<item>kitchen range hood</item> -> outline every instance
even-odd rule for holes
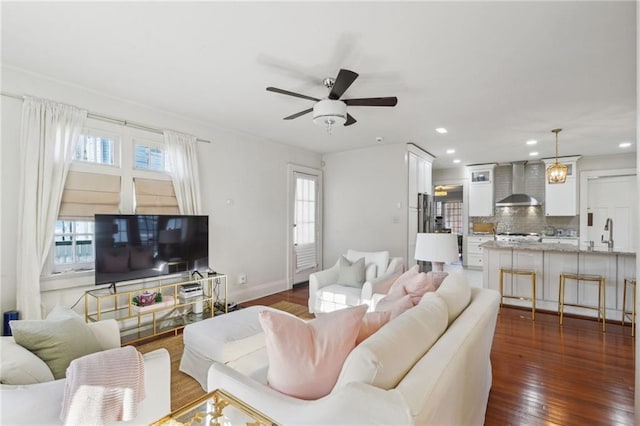
[[[501,200],[496,203],[496,207],[507,207],[530,206],[540,206],[543,204],[535,198],[524,193],[525,177],[524,167],[526,163],[525,161],[512,163],[513,170],[512,185],[512,194]]]

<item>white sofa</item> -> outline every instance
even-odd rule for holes
[[[314,401],[300,400],[280,393],[270,388],[265,382],[265,374],[256,363],[263,362],[262,370],[269,368],[266,352],[254,351],[246,356],[254,363],[245,371],[238,371],[223,363],[213,362],[208,374],[208,390],[224,389],[280,424],[382,424],[483,425],[492,378],[490,355],[500,299],[498,292],[488,289],[470,288],[463,274],[456,273],[448,276],[437,291],[425,295],[420,303],[391,321],[355,348],[346,359],[336,385],[329,395]]]
[[[9,336],[3,336],[0,341],[2,372],[3,380],[14,382],[17,380],[17,370],[21,370],[31,377],[30,384],[0,384],[0,425],[56,425],[64,423],[59,418],[61,410],[66,379],[54,380],[46,364],[35,355],[19,345]],[[139,404],[137,417],[131,421],[119,423],[145,425],[160,418],[171,411],[170,400],[170,358],[166,349],[160,349],[144,354],[145,386],[146,398]],[[120,347],[120,332],[116,320],[106,320],[87,324],[100,344],[103,350]],[[47,381],[35,383],[36,381],[49,379]]]
[[[324,312],[329,312],[351,306],[356,306],[362,304],[369,304],[374,293],[386,293],[386,289],[379,288],[384,285],[393,274],[404,272],[404,259],[400,257],[390,257],[389,251],[365,252],[349,249],[345,256],[349,261],[353,262],[365,257],[365,281],[361,287],[354,287],[340,284],[338,279],[339,275],[339,260],[331,268],[311,274],[309,278],[309,293],[308,308],[311,313]]]

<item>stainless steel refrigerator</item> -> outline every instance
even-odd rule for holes
[[[436,212],[434,198],[432,195],[420,193],[418,195],[417,211],[418,219],[418,226],[417,233],[431,233],[435,231],[435,216]],[[431,262],[425,261],[417,261],[421,272],[426,272],[431,270]]]

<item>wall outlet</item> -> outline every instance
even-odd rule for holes
[[[247,277],[245,273],[242,273],[238,275],[238,278],[237,283],[240,284],[246,284],[247,280]]]

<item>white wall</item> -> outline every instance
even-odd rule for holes
[[[286,289],[286,231],[287,163],[294,163],[319,169],[321,158],[319,154],[271,142],[249,135],[222,129],[213,125],[170,114],[14,69],[2,68],[2,92],[32,95],[78,106],[91,112],[124,119],[159,128],[167,128],[195,135],[212,143],[198,143],[203,213],[210,216],[209,260],[211,268],[230,275],[230,300],[239,302]],[[15,309],[15,297],[17,221],[20,211],[6,206],[16,206],[18,202],[19,151],[18,146],[20,125],[21,101],[2,96],[2,139],[0,147],[1,192],[3,212],[0,218],[1,254],[0,260],[1,310]],[[93,288],[93,276],[85,274],[73,279],[60,279],[44,282],[43,302],[46,310],[58,302],[70,305],[88,289]],[[247,273],[247,283],[242,285],[235,284],[239,273]],[[82,303],[77,310],[82,313]]]
[[[406,144],[393,145],[378,145],[368,148],[328,154],[323,156],[324,166],[324,267],[330,267],[349,248],[366,251],[389,250],[392,256],[406,256],[407,240],[407,185]]]

